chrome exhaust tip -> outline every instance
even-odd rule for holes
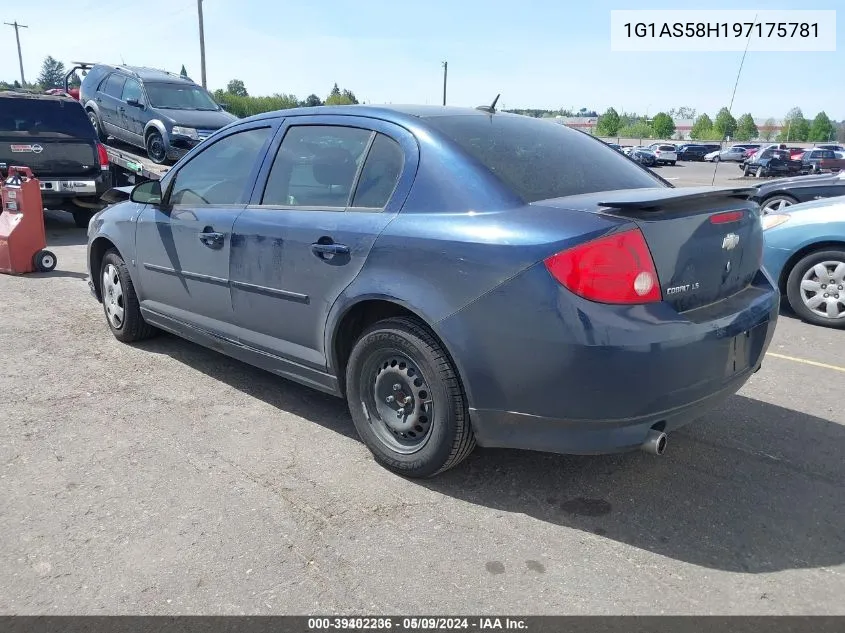
[[[667,435],[663,432],[652,429],[648,432],[646,439],[641,446],[641,450],[654,455],[663,455],[665,452],[667,444]]]

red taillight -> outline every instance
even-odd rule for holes
[[[592,301],[611,304],[638,304],[656,302],[662,299],[658,277],[650,251],[640,230],[633,229],[620,232],[591,241],[551,256],[544,261],[547,268],[557,281],[576,294]]]
[[[98,160],[102,170],[109,169],[109,159],[108,154],[106,148],[103,144],[97,144],[98,156]]]
[[[714,224],[719,224],[732,223],[741,220],[744,215],[742,211],[733,211],[729,212],[719,213],[710,216],[710,222]]]

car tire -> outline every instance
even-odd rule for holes
[[[107,322],[114,336],[121,342],[128,343],[139,341],[152,336],[158,331],[146,322],[141,314],[139,301],[132,280],[125,262],[116,250],[112,249],[104,255],[100,268],[100,292]]]
[[[105,133],[101,125],[98,115],[92,110],[88,110],[87,112],[89,120],[94,128],[97,139],[102,143],[106,142],[108,137]]]
[[[349,358],[346,373],[346,395],[353,422],[359,435],[378,463],[397,474],[413,478],[431,477],[454,467],[464,460],[475,447],[475,438],[470,422],[466,397],[455,366],[443,347],[423,324],[413,318],[397,317],[378,322],[366,330],[355,344]],[[400,410],[407,411],[403,419]]]
[[[712,161],[717,163],[721,160],[719,156],[715,156]]]
[[[167,147],[160,132],[156,130],[152,130],[147,134],[145,144],[147,154],[151,161],[157,164],[164,164],[167,159]]]
[[[762,166],[758,166],[756,169],[755,173],[755,177],[758,178],[762,178],[764,175],[764,171]]]
[[[73,210],[72,214],[74,221],[75,226],[78,228],[87,229],[89,224],[90,220],[96,212],[87,210]]]
[[[674,166],[676,165],[676,161],[670,161],[670,166]]]
[[[785,207],[790,206],[798,202],[794,197],[784,194],[778,194],[765,199],[760,204],[761,208],[761,212],[763,215],[779,211]]]
[[[845,327],[845,249],[825,249],[808,254],[792,267],[786,282],[787,298],[792,309],[803,321],[816,325],[841,329]],[[817,275],[819,266],[824,267],[827,277]],[[836,313],[834,317],[828,312],[828,308]]]

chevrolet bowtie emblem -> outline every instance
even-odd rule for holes
[[[724,238],[722,244],[722,248],[726,250],[733,250],[739,243],[740,239],[738,235],[734,233],[728,233]]]

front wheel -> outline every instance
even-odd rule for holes
[[[811,253],[799,261],[792,269],[787,280],[787,296],[790,306],[802,320],[817,325],[836,328],[845,328],[845,249],[830,249]]]
[[[390,470],[404,476],[419,478],[434,476],[455,466],[465,459],[475,447],[475,438],[470,424],[466,399],[455,367],[444,348],[422,324],[414,319],[402,317],[380,321],[365,331],[353,348],[347,366],[347,400],[354,424],[359,435],[378,462]]]
[[[100,288],[103,307],[108,324],[115,338],[126,343],[134,342],[148,338],[155,333],[154,328],[145,322],[141,314],[139,302],[127,266],[122,258],[116,250],[110,250],[104,255],[100,271]]]
[[[148,156],[154,163],[159,164],[165,163],[167,158],[167,149],[162,136],[157,130],[153,130],[148,134],[146,142],[146,148]]]
[[[758,166],[756,170],[755,175],[757,178],[762,178],[764,175],[764,171],[762,166]]]

